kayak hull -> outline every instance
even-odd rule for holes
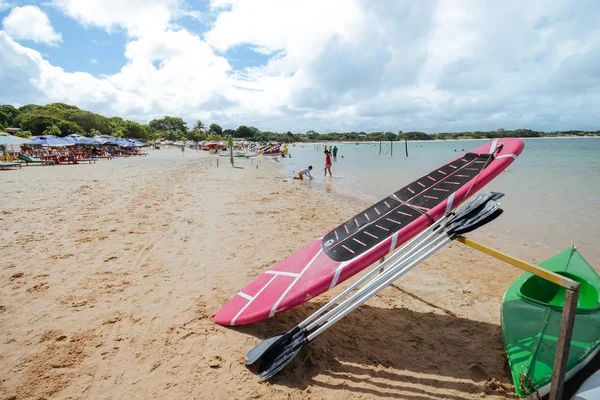
[[[564,303],[565,290],[528,272],[519,277],[507,290],[502,303],[501,320],[503,341],[516,392],[522,398],[536,391],[542,396],[549,394]],[[600,277],[578,251],[574,248],[570,248],[541,263],[541,267],[568,277],[580,282],[580,291],[572,339],[567,364],[567,381],[593,359],[600,349]]]
[[[600,371],[597,371],[589,377],[581,386],[572,398],[571,400],[596,400],[600,399]]]
[[[213,316],[214,322],[224,325],[239,325],[258,322],[295,307],[336,286],[374,263],[429,226],[443,215],[473,195],[510,165],[522,151],[524,144],[520,139],[506,138],[491,141],[455,159],[422,177],[372,206],[322,237],[313,241],[258,277],[241,291]],[[412,203],[411,193],[420,192],[419,202]],[[442,183],[449,183],[444,188],[440,187]]]

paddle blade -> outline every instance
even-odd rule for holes
[[[453,239],[460,235],[470,232],[492,221],[502,214],[503,210],[499,208],[499,204],[494,201],[490,201],[476,213],[473,213],[462,219],[453,223],[449,228],[447,232],[448,236]]]
[[[271,349],[275,347],[282,346],[291,340],[293,336],[299,329],[297,327],[292,330],[275,335],[266,339],[250,350],[247,354],[247,359],[244,364],[247,366],[251,366],[255,364],[266,353]]]
[[[491,192],[487,193],[483,193],[479,194],[467,203],[460,207],[460,209],[456,210],[454,214],[447,223],[447,225],[451,225],[453,223],[462,219],[469,218],[477,214],[490,202],[494,202],[504,196],[504,194],[499,192]]]
[[[304,329],[292,335],[288,335],[285,340],[281,340],[277,343],[277,339],[268,347],[259,355],[251,365],[261,380],[267,380],[275,375],[291,362],[302,348],[308,344],[307,333]]]

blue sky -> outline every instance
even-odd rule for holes
[[[525,128],[547,130],[573,129],[600,130],[596,116],[600,103],[600,29],[595,16],[600,15],[600,3],[587,1],[486,1],[472,0],[371,2],[366,0],[293,1],[267,0],[221,0],[199,1],[171,0],[67,0],[22,1],[0,0],[0,87],[0,103],[24,104],[63,101],[107,115],[117,115],[144,122],[161,115],[176,115],[190,121],[200,118],[226,126],[252,125],[264,130],[321,131],[421,130],[428,132]]]

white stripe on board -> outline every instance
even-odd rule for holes
[[[349,262],[342,262],[338,267],[335,272],[333,279],[329,288],[330,289],[331,289],[336,286],[337,283],[342,270],[348,263]]]
[[[253,297],[247,294],[242,292],[238,292],[238,294],[241,298],[242,297],[247,300],[252,301],[253,299]]]
[[[489,151],[489,154],[493,154],[496,149],[497,145],[498,139],[494,139],[496,140],[493,140],[491,147]]]
[[[282,271],[275,271],[269,270],[265,272],[267,274],[278,275],[294,277],[297,277],[301,274],[297,273],[294,273]]]
[[[360,244],[364,246],[368,246],[366,244],[359,240],[355,238],[353,238],[353,240]]]
[[[231,326],[234,326],[237,319],[252,303],[269,285],[277,276],[273,276],[257,293],[252,300],[251,300],[243,307],[240,310],[231,321]]]
[[[400,232],[396,232],[392,237],[391,245],[390,246],[390,250],[388,254],[394,251],[394,250],[396,246],[399,233]]]
[[[270,313],[269,317],[271,317],[275,314],[277,307],[291,289],[297,282],[301,277],[313,263],[316,259],[322,252],[322,248],[321,248],[300,273],[288,287],[273,306]]]
[[[447,200],[447,206],[446,204],[445,214],[446,214],[451,211],[453,205],[455,193],[457,192],[453,192],[449,197]]]
[[[517,155],[513,154],[506,154],[498,156],[495,158],[497,159],[503,158],[510,157],[514,159],[517,159]]]

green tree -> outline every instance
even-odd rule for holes
[[[54,120],[52,116],[46,114],[34,113],[27,113],[21,115],[21,122],[20,126],[22,130],[31,131],[34,136],[42,135],[45,130],[50,126],[54,125]]]
[[[198,129],[195,128],[187,132],[186,137],[187,139],[194,142],[198,142],[206,140],[207,136],[208,135],[204,132]]]
[[[59,129],[60,131],[62,136],[65,136],[71,134],[82,134],[85,132],[83,128],[77,124],[73,122],[64,120],[58,120],[55,124]]]
[[[9,122],[10,118],[9,114],[6,113],[0,110],[0,124],[10,126]]]
[[[124,137],[136,139],[148,139],[148,129],[142,125],[136,122],[130,121],[126,121],[125,124],[123,133]]]
[[[111,126],[109,121],[106,117],[87,111],[76,109],[68,109],[64,111],[64,119],[74,122],[83,128],[86,133],[93,129],[99,130],[102,134],[107,135],[111,133]]]
[[[221,126],[215,123],[212,123],[209,128],[209,132],[215,133],[215,134],[219,135],[223,135],[223,130]]]
[[[45,107],[47,108],[51,107],[64,110],[81,110],[76,106],[67,104],[59,102],[55,102],[57,103],[51,103],[46,105]]]
[[[186,124],[184,120],[178,117],[165,116],[163,118],[150,121],[149,126],[153,129],[160,132],[174,131],[178,136],[184,136],[187,132],[187,128]]]
[[[253,135],[259,131],[254,131],[250,128],[246,126],[239,126],[236,132],[235,136],[239,138],[249,138],[255,136]]]
[[[47,129],[43,131],[43,135],[52,135],[59,136],[61,133],[60,129],[56,125],[52,125],[48,127],[47,128]]]
[[[24,131],[20,130],[22,131],[17,132],[15,136],[16,136],[23,138],[30,138],[32,137],[32,133],[29,131]]]
[[[107,119],[110,127],[111,132],[111,136],[112,135],[119,137],[123,136],[123,134],[126,129],[126,123],[124,119],[120,117],[111,117]]]
[[[207,136],[207,140],[212,141],[219,141],[223,140],[223,137],[214,133],[209,133]]]
[[[158,132],[159,136],[167,140],[176,141],[182,140],[186,137],[180,132],[175,131],[171,130],[168,130],[170,131],[166,131]]]
[[[397,140],[397,136],[392,132],[388,132],[390,131],[384,133],[384,139],[387,141],[393,141]]]
[[[251,140],[257,142],[264,142],[268,140],[267,136],[265,133],[261,132],[257,132],[252,136]]]
[[[199,119],[195,122],[193,130],[194,129],[200,131],[205,131],[206,129],[204,122]],[[211,126],[212,128],[212,125]]]
[[[423,132],[417,132],[405,132],[401,135],[399,135],[403,141],[405,139],[410,140],[430,140],[434,139],[433,136]]]
[[[4,124],[3,126],[0,122],[0,132],[6,131],[5,130]]]
[[[15,125],[15,118],[17,118],[21,113],[21,111],[13,106],[8,104],[4,104],[6,105],[0,105],[0,112],[2,112],[8,115],[9,117],[7,121],[7,125],[10,127]]]
[[[26,104],[28,105],[20,106],[18,110],[22,113],[28,113],[36,110],[43,109],[43,107],[39,105],[31,104]]]

